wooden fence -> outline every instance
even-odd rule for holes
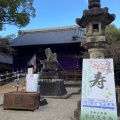
[[[83,80],[82,79],[82,71],[80,70],[78,71],[61,71],[61,75],[64,77],[64,81],[67,81],[65,82],[70,81],[75,81],[75,82]]]
[[[18,70],[15,72],[11,72],[10,74],[7,70],[6,73],[2,74],[0,72],[0,86],[15,80],[16,78],[17,80],[17,76],[19,73],[19,78],[25,77],[26,73],[26,71],[23,71],[22,68],[19,72]],[[61,75],[64,77],[64,81],[68,82],[71,81],[76,81],[74,82],[80,81],[81,83],[82,79],[82,71],[80,70],[78,71],[60,71]],[[115,84],[118,86],[120,86],[120,70],[116,72],[115,73]],[[36,72],[39,74],[41,74],[41,72]]]
[[[15,80],[16,79],[18,74],[19,74],[20,79],[21,77],[25,77],[26,71],[23,71],[22,69],[19,71],[9,73],[7,70],[6,73],[2,74],[0,74],[0,86]],[[60,71],[61,75],[64,77],[64,81],[67,81],[65,82],[70,81],[81,81],[82,79],[82,71]],[[37,73],[40,74],[40,72]]]
[[[7,70],[6,73],[2,74],[1,72],[0,76],[0,86],[15,80],[16,79],[17,79],[18,74],[20,78],[24,76],[25,72],[21,70],[22,71],[11,72],[10,74]]]

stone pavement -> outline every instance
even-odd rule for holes
[[[12,92],[18,90],[12,86],[15,86],[17,82],[18,81],[14,81],[12,82],[11,82],[5,85],[1,86],[0,87],[0,93]],[[19,83],[22,84],[22,82],[25,78],[24,78],[20,80]],[[22,87],[22,85],[21,86],[20,84],[19,91],[21,91]]]

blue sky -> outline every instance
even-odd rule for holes
[[[81,18],[83,14],[83,10],[86,9],[88,9],[88,0],[34,0],[34,6],[36,10],[36,17],[31,19],[30,23],[25,27],[20,29],[17,27],[9,25],[7,25],[5,30],[1,31],[0,30],[0,35],[3,36],[11,34],[16,34],[17,36],[18,30],[29,30],[34,29],[49,28],[56,27],[67,26],[76,25],[75,19],[77,18]],[[109,12],[110,14],[114,13],[116,16],[116,18],[114,22],[111,22],[117,26],[117,28],[120,28],[120,9],[119,0],[101,0],[101,7],[107,7],[109,8]]]

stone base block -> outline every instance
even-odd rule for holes
[[[41,96],[62,96],[66,94],[67,93],[64,83],[63,79],[50,79],[52,80],[49,79],[47,80],[43,81],[45,80],[40,80],[40,90]]]

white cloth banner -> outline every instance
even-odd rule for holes
[[[38,84],[39,74],[27,74],[26,77],[26,92],[37,92],[38,88]]]
[[[82,90],[81,107],[81,119],[79,120],[117,120],[117,116],[116,99],[115,89],[114,76],[113,59],[84,59],[83,62],[82,79]]]

